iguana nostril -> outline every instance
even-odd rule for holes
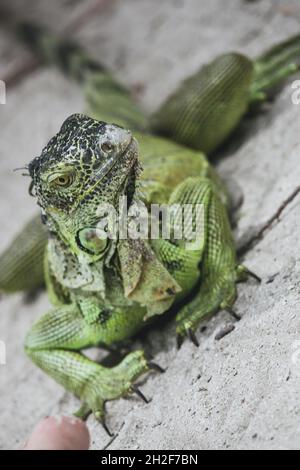
[[[106,133],[100,136],[99,142],[99,146],[101,150],[104,154],[109,155],[115,152],[119,152],[121,153],[125,152],[127,148],[130,144],[132,140],[132,133],[128,130],[122,129],[121,127],[110,124],[106,128]]]
[[[112,144],[109,142],[104,142],[101,146],[101,150],[106,153],[110,152],[114,148],[113,144]]]

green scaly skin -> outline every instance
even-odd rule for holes
[[[125,89],[113,80],[110,74],[73,45],[61,43],[35,26],[23,26],[22,35],[46,62],[56,62],[64,71],[83,83],[88,103],[87,115],[77,114],[67,119],[58,133],[28,166],[32,179],[31,190],[36,196],[42,211],[42,219],[50,235],[44,256],[45,231],[35,218],[1,259],[0,289],[5,292],[31,289],[45,280],[54,308],[34,324],[26,339],[25,350],[35,363],[58,382],[81,399],[83,405],[78,415],[85,417],[92,411],[103,423],[105,402],[135,391],[134,381],[151,367],[141,350],[131,353],[116,367],[106,368],[85,357],[81,352],[84,348],[100,344],[108,346],[128,338],[144,327],[146,319],[163,313],[187,296],[195,286],[200,285],[198,293],[179,312],[176,318],[177,330],[180,341],[187,335],[196,343],[195,332],[202,318],[224,308],[231,312],[237,296],[236,284],[253,274],[238,264],[228,216],[229,203],[225,188],[202,152],[210,153],[226,139],[252,104],[267,99],[274,86],[298,68],[294,61],[299,55],[300,41],[299,36],[275,48],[254,62],[239,54],[229,54],[218,58],[185,82],[150,119],[145,118]],[[99,219],[96,209],[102,203],[111,203],[118,211],[117,198],[126,194],[130,202],[203,204],[205,213],[204,236],[194,251],[187,250],[184,244],[170,240],[136,240],[100,241],[95,235],[95,227]],[[174,140],[170,140],[150,134],[150,129]]]

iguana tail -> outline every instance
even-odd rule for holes
[[[0,257],[0,292],[9,293],[20,291],[30,291],[36,289],[44,284],[43,262],[47,239],[47,232],[40,220],[40,216],[35,216],[24,228],[21,233],[17,236],[6,250]]]
[[[129,91],[117,81],[113,77],[108,70],[96,60],[92,58],[79,46],[71,42],[57,38],[46,30],[36,25],[25,23],[17,25],[17,32],[20,39],[30,47],[33,51],[44,63],[53,64],[59,67],[63,73],[69,76],[82,84],[84,88],[88,107],[87,112],[90,116],[96,119],[108,122],[112,122],[124,127],[128,127],[133,130],[144,131],[148,129],[148,123],[146,118],[134,101]]]
[[[297,72],[300,68],[300,33],[283,42],[276,45],[260,56],[254,61],[254,75],[252,85],[252,91],[253,101],[261,100],[263,101],[271,95],[272,95],[275,89],[282,84],[287,77]]]
[[[46,30],[39,26],[29,23],[20,23],[17,27],[17,33],[20,40],[26,44],[37,56],[41,60],[45,63],[57,65],[64,73],[78,81],[84,81],[90,72],[103,72],[104,68],[100,64],[90,57],[77,45],[69,41],[61,41]]]

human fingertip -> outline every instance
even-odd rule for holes
[[[47,417],[40,421],[34,429],[31,435],[25,445],[24,450],[88,450],[90,443],[90,435],[86,424],[81,420],[73,416],[64,416],[59,415]]]

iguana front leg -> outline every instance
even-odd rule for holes
[[[122,328],[122,323],[115,322],[115,328],[111,329],[114,322],[113,313],[108,320],[107,311],[102,318],[100,311],[98,321],[88,323],[79,308],[74,303],[57,309],[47,314],[34,324],[26,339],[25,346],[26,352],[33,361],[37,365],[66,389],[76,395],[83,403],[86,408],[92,411],[97,419],[104,423],[104,406],[106,401],[116,399],[136,390],[133,384],[137,378],[151,368],[142,351],[136,351],[127,355],[120,364],[112,368],[106,368],[87,358],[79,350],[94,345],[106,339],[109,332]],[[124,322],[124,329],[129,328]],[[108,321],[107,328],[104,321]],[[123,335],[121,330],[118,335]]]
[[[238,264],[234,243],[226,209],[222,203],[214,185],[209,181],[204,182],[200,180],[194,179],[183,183],[182,197],[186,200],[186,194],[197,194],[194,189],[200,185],[206,184],[210,195],[204,203],[205,216],[204,233],[204,245],[203,254],[201,262],[201,276],[202,282],[199,292],[193,300],[181,309],[176,318],[178,339],[180,344],[184,336],[189,335],[193,341],[197,343],[194,334],[201,320],[206,316],[215,313],[220,310],[227,310],[237,317],[232,309],[237,297],[236,283],[247,280],[248,276],[255,276],[248,269]]]
[[[181,204],[203,205],[204,214],[203,233],[199,234],[198,242],[192,251],[183,249],[183,246],[176,246],[168,241],[160,240],[153,242],[157,253],[166,265],[174,268],[171,272],[186,293],[192,288],[200,275],[202,280],[199,292],[193,300],[181,309],[176,318],[177,328],[180,343],[185,335],[189,335],[196,342],[194,333],[203,317],[215,313],[221,309],[232,311],[232,307],[236,299],[236,282],[245,281],[251,273],[245,268],[238,265],[233,239],[226,209],[221,200],[215,185],[212,181],[206,178],[188,178],[173,193],[170,200],[171,204],[177,203]]]

